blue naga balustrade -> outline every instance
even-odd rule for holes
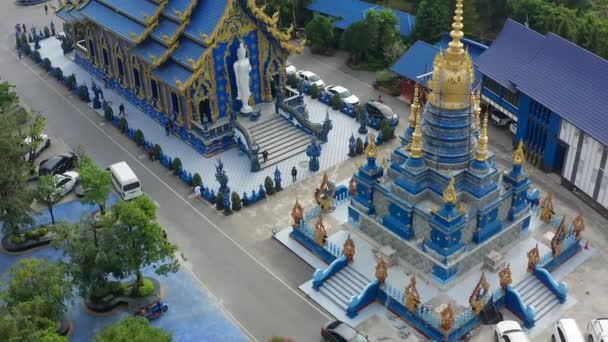
[[[525,328],[531,328],[534,326],[536,313],[533,307],[526,305],[523,301],[519,293],[512,287],[509,284],[506,288],[504,300],[504,305],[520,319],[524,324]]]
[[[352,297],[348,305],[347,310],[347,316],[352,319],[358,315],[358,312],[371,303],[377,299],[380,286],[380,283],[378,279],[375,279],[366,286],[358,296]]]
[[[568,291],[567,285],[563,282],[558,283],[547,270],[540,266],[536,265],[533,273],[535,277],[555,295],[558,299],[561,304],[565,303],[567,297]]]
[[[319,269],[315,270],[313,277],[313,287],[315,290],[319,290],[320,286],[334,275],[340,271],[348,265],[347,258],[343,255],[332,262],[325,270]]]
[[[306,234],[304,230],[301,226],[300,228],[294,228],[290,234],[290,237],[294,239],[302,245],[307,249],[318,257],[327,264],[331,264],[337,257],[323,247],[316,243],[314,236],[312,237]]]

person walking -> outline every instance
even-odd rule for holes
[[[154,150],[152,146],[149,146],[147,150],[148,156],[148,160],[150,161],[154,161]]]
[[[48,15],[48,7],[46,3],[44,6],[45,14]]]
[[[267,162],[269,153],[268,154],[268,150],[267,152],[266,150],[262,152],[263,160],[265,162]]]
[[[166,136],[169,136],[170,134],[170,123],[168,119],[165,125],[165,130]]]
[[[126,116],[125,109],[125,107],[123,103],[121,103],[119,107],[119,116]]]
[[[193,198],[200,200],[202,198],[201,195],[201,187],[202,186],[198,185],[194,187],[193,191],[195,195],[195,197]]]
[[[293,166],[291,172],[292,178],[292,182],[296,182],[297,180],[297,170],[295,166]]]

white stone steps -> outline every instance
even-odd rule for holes
[[[329,287],[325,286],[321,286],[320,290],[318,291],[322,294],[332,302],[339,307],[344,310],[346,310],[348,306],[348,303],[341,299],[336,296]]]
[[[359,284],[354,281],[346,275],[341,272],[336,273],[332,278],[334,278],[338,279],[343,283],[345,288],[349,288],[347,289],[352,293],[360,293],[363,289],[363,287],[359,286]]]
[[[326,287],[330,289],[332,293],[342,301],[345,303],[348,303],[352,294],[341,287],[341,285],[337,283],[330,278],[325,282],[323,283],[322,287]]]
[[[519,292],[536,279],[533,275],[529,274],[524,278],[524,279],[514,286],[514,290],[515,289]]]
[[[286,124],[291,125],[288,121],[280,117],[275,117],[275,118],[265,121],[259,124],[249,128],[250,133],[255,134],[259,134],[264,132],[274,127]]]
[[[285,149],[284,151],[279,153],[275,152],[270,154],[268,159],[266,162],[260,161],[260,165],[262,169],[272,166],[282,161],[290,158],[293,156],[305,151],[310,142],[305,143],[300,145],[296,147],[290,146],[289,145],[289,149]],[[259,150],[263,152],[263,149]],[[262,160],[264,159],[259,158]]]
[[[259,143],[258,141],[258,146],[260,146],[260,152],[265,150],[271,152],[269,153],[275,152],[288,147],[296,145],[301,142],[309,144],[311,143],[311,137],[303,132],[299,132],[295,131],[279,139],[275,139],[271,142]]]
[[[559,300],[555,297],[548,297],[552,299],[550,300],[549,300],[545,303],[541,309],[537,309],[535,319],[537,322],[545,316],[559,305]]]
[[[544,301],[548,298],[555,297],[555,295],[548,289],[546,287],[544,292],[538,294],[534,299],[528,302],[528,303],[536,308],[540,308]]]
[[[278,122],[285,121],[283,118],[277,115],[277,116],[274,117],[268,120],[260,122],[248,128],[249,132],[253,132],[264,127],[272,124]]]
[[[255,140],[257,144],[261,146],[271,144],[278,140],[282,140],[294,135],[301,135],[310,136],[295,126],[291,126],[282,130],[271,135],[267,135],[260,137],[261,136],[254,135]]]
[[[371,281],[364,276],[353,268],[346,266],[341,272],[345,273],[351,276],[351,278],[357,282],[361,288],[363,288],[368,285]]]
[[[287,121],[283,120],[284,121],[278,121],[254,131],[251,131],[251,134],[262,139],[265,137],[272,136],[278,132],[293,127],[295,127]]]
[[[530,302],[539,295],[548,290],[540,281],[536,281],[538,282],[533,286],[531,288],[530,286],[528,291],[521,295],[524,302],[528,303]]]

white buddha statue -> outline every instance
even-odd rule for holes
[[[244,47],[242,41],[237,51],[238,60],[233,64],[238,94],[237,92],[237,100],[240,100],[242,102],[241,113],[251,113],[253,109],[249,104],[249,99],[251,95],[250,87],[250,77],[249,75],[252,69],[250,62],[246,55],[246,51]]]

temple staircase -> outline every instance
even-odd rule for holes
[[[311,135],[310,135],[294,125],[284,118],[278,115],[275,115],[270,118],[247,128],[247,130],[259,147],[259,157],[261,170],[267,168],[292,157],[305,151],[307,147],[311,142]],[[262,156],[262,151],[268,151],[268,160],[264,162]]]
[[[537,322],[557,307],[560,303],[560,302],[556,295],[535,276],[533,274],[529,274],[514,287],[520,295],[523,301],[527,305],[533,305],[535,312],[535,321]]]
[[[325,297],[342,309],[346,311],[349,303],[352,296],[357,296],[362,293],[363,289],[372,281],[367,278],[350,266],[347,266],[335,274],[321,285],[319,292]]]

